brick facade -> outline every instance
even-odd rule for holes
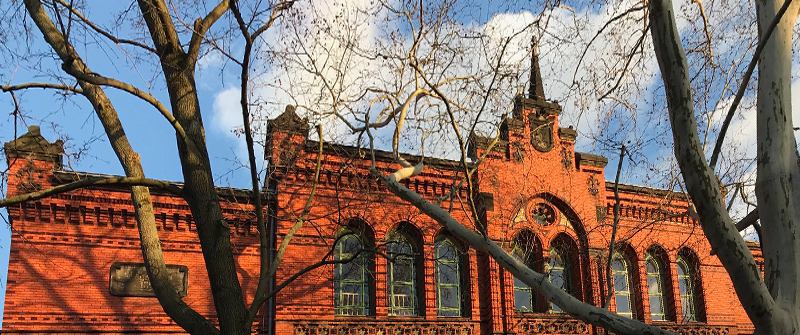
[[[298,271],[326,257],[338,239],[348,234],[357,235],[369,250],[365,283],[357,298],[368,297],[359,316],[346,315],[336,303],[335,265],[324,266],[306,273],[284,288],[257,318],[254,332],[284,334],[595,334],[604,332],[557,312],[533,293],[530,310],[520,310],[514,278],[487,255],[461,244],[426,215],[393,195],[370,174],[369,150],[323,143],[321,172],[304,224],[291,241],[275,282],[279,284]],[[579,299],[601,307],[607,300],[606,267],[613,220],[614,185],[605,181],[606,158],[574,151],[576,131],[558,126],[560,106],[538,97],[517,99],[513,117],[504,122],[499,139],[472,137],[469,150],[474,159],[484,158],[473,174],[478,213],[471,213],[466,203],[468,188],[459,182],[464,176],[461,162],[425,157],[426,171],[401,183],[433,202],[452,191],[456,194],[441,203],[458,220],[471,228],[485,227],[490,238],[544,272],[556,269],[553,250],[560,252],[566,286]],[[181,333],[181,329],[168,319],[155,298],[112,295],[110,285],[112,268],[119,262],[142,263],[130,194],[119,187],[92,187],[21,204],[8,209],[13,229],[3,333]],[[734,293],[730,280],[706,241],[698,224],[686,215],[686,194],[622,184],[618,189],[621,202],[616,254],[627,263],[633,317],[688,334],[750,334],[753,330]],[[278,246],[304,210],[311,191],[320,143],[308,139],[308,124],[290,109],[270,123],[266,154],[270,169],[266,189],[272,245]],[[204,263],[188,206],[179,197],[153,190],[153,200],[166,262],[187,269],[185,302],[208,317],[214,314]],[[49,143],[32,127],[28,134],[5,145],[9,163],[8,196],[67,183],[90,175],[62,170],[59,143]],[[255,289],[258,270],[257,237],[247,191],[221,188],[222,206],[230,226],[241,280],[249,302]],[[454,316],[440,316],[436,249],[445,238],[459,249],[459,305]],[[402,234],[412,249],[413,291],[409,296],[388,293],[403,286],[393,283],[387,253]],[[662,265],[664,321],[653,321],[646,263],[650,256]],[[681,283],[694,285],[694,321],[685,319]],[[399,167],[388,152],[376,152],[376,170],[389,174]],[[406,316],[398,316],[398,301],[412,301]],[[688,266],[689,280],[679,275],[679,258]],[[617,311],[619,298],[611,294],[610,308]],[[752,247],[760,263],[760,249]],[[414,163],[419,157],[407,156]]]

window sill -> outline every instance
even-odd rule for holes
[[[335,315],[334,318],[336,320],[341,320],[356,321],[361,320],[370,321],[374,321],[377,317],[373,315],[365,316],[359,316],[339,315]]]
[[[387,319],[393,321],[418,321],[425,320],[425,316],[391,316],[387,315]]]

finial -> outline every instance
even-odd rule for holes
[[[537,41],[535,36],[531,39],[532,47],[531,70],[530,80],[529,93],[529,99],[540,100],[545,100],[545,96],[544,92],[542,79],[540,71],[538,55]]]

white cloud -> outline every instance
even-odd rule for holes
[[[294,57],[279,58],[270,63],[255,64],[254,68],[267,66],[265,72],[256,74],[258,84],[252,87],[254,101],[259,101],[256,107],[262,115],[261,121],[276,117],[288,103],[299,105],[298,113],[311,109],[314,123],[323,123],[333,141],[347,141],[349,131],[330,113],[336,108],[351,107],[341,111],[349,121],[356,122],[352,115],[361,115],[370,108],[369,102],[378,94],[362,95],[365,87],[387,87],[392,90],[409,83],[410,69],[406,66],[400,78],[395,71],[399,63],[379,56],[401,53],[409,47],[408,28],[397,27],[402,21],[374,15],[374,6],[368,0],[350,1],[331,1],[295,4],[297,11],[305,14],[300,17],[287,16],[287,22],[270,30],[261,49]],[[486,39],[463,39],[457,47],[470,51],[462,55],[458,62],[439,75],[472,75],[486,70],[498,51],[501,39],[516,35],[506,51],[508,70],[517,77],[504,84],[503,95],[492,102],[493,123],[517,92],[526,94],[527,88],[531,36],[540,37],[540,62],[547,98],[559,100],[564,109],[561,126],[575,125],[582,135],[596,136],[606,130],[600,123],[607,118],[611,103],[596,100],[599,94],[581,95],[573,85],[573,76],[584,85],[599,85],[606,82],[604,72],[620,64],[609,64],[609,47],[626,48],[636,41],[631,38],[639,27],[631,23],[600,36],[587,51],[579,69],[576,59],[593,35],[609,19],[632,6],[633,2],[627,2],[598,10],[585,9],[577,11],[559,8],[544,14],[548,18],[546,27],[531,26],[537,18],[531,12],[497,13],[484,24],[456,22],[442,30],[460,30],[462,34],[483,35]],[[650,59],[636,71],[625,78],[623,85],[650,87],[654,79],[655,60]],[[238,96],[225,89],[215,100],[215,113],[238,113]],[[337,105],[319,78],[307,71],[298,71],[300,67],[318,72],[338,94],[334,96],[344,100],[359,98],[361,102]],[[436,142],[442,153],[452,152],[453,141],[438,141],[444,134],[426,135],[426,141]],[[642,99],[642,101],[628,101],[635,109],[637,104],[646,105],[652,99],[640,90],[617,99]],[[241,123],[240,117],[219,116],[221,121],[217,127],[226,132]],[[416,138],[408,142],[405,149],[416,149],[421,131],[406,129]],[[430,40],[426,40],[417,52],[423,53],[431,50]],[[593,139],[582,136],[578,142],[583,146],[589,146]],[[427,115],[421,112],[413,116],[422,121]],[[466,100],[469,106],[480,105],[474,100]],[[387,138],[390,132],[385,131],[379,134]],[[431,119],[426,125],[439,125]],[[481,41],[488,41],[491,46],[481,45]],[[219,100],[230,99],[226,104]],[[354,45],[359,52],[352,52]],[[586,86],[580,92],[588,91]]]
[[[212,122],[213,126],[217,131],[235,136],[232,131],[242,125],[242,111],[240,103],[240,89],[234,87],[225,89],[215,95],[213,105],[213,115]]]

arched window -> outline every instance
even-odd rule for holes
[[[693,322],[698,321],[696,312],[697,302],[697,298],[694,285],[694,274],[686,261],[683,257],[679,256],[677,260],[678,278],[679,290],[681,299],[682,313],[684,322]]]
[[[651,319],[654,321],[660,321],[667,320],[666,307],[664,294],[666,291],[665,277],[663,267],[658,259],[652,255],[648,254],[646,258],[646,265],[648,292],[649,298]]]
[[[462,290],[461,286],[463,281],[462,275],[463,275],[462,263],[463,255],[452,240],[446,238],[436,242],[435,247],[436,259],[435,268],[436,274],[437,312],[438,316],[447,317],[458,317],[462,316]]]
[[[519,279],[514,276],[514,290],[515,306],[515,310],[519,312],[533,312],[534,308],[537,304],[536,298],[530,287]],[[518,255],[513,253],[513,257],[523,263],[527,263]]]
[[[550,252],[550,256],[548,264],[548,273],[550,282],[555,286],[571,294],[570,285],[570,277],[569,270],[570,268],[565,259],[562,252],[560,252],[558,248],[553,248]],[[556,304],[550,303],[551,311],[554,313],[563,313],[563,310],[558,306]]]
[[[525,230],[520,233],[514,240],[514,249],[511,255],[531,269],[540,271],[541,245],[535,235],[529,231]],[[529,286],[514,276],[514,292],[515,310],[519,312],[535,312],[540,310],[536,292],[532,290]]]
[[[418,287],[417,278],[419,274],[418,263],[419,265],[419,256],[409,237],[401,233],[395,233],[389,240],[387,245],[388,255],[390,259],[388,266],[388,280],[389,316],[419,316]]]
[[[334,260],[353,260],[348,262],[335,264],[334,281],[334,306],[336,315],[362,316],[369,315],[371,299],[370,295],[371,281],[371,275],[369,271],[371,267],[371,255],[361,251],[365,245],[362,239],[358,235],[351,233],[340,238],[335,247]]]
[[[612,259],[612,273],[617,314],[633,319],[636,315],[634,301],[635,297],[632,293],[634,292],[633,287],[631,284],[630,267],[628,261],[623,255],[616,253]]]

